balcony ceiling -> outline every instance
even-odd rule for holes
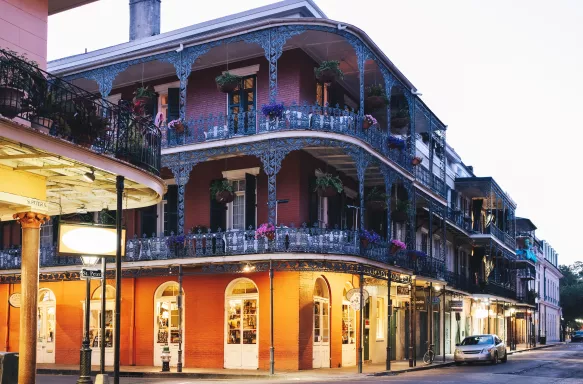
[[[106,171],[91,167],[69,158],[30,147],[24,144],[0,138],[0,167],[15,171],[43,177],[46,182],[46,200],[48,204],[48,214],[53,215],[64,213],[75,213],[79,207],[89,211],[98,211],[104,208],[115,209],[116,205],[116,175]],[[124,209],[149,205],[155,202],[159,199],[153,190],[145,186],[126,179],[125,186]],[[0,202],[0,221],[12,220],[12,214],[22,209],[29,210],[31,208]],[[83,175],[94,170],[95,179],[93,183],[85,181]]]
[[[98,0],[48,0],[48,16],[53,15],[65,11],[87,4],[97,1]]]

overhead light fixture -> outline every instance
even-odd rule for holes
[[[88,172],[83,175],[83,179],[86,181],[91,183],[95,181],[95,178],[94,171],[95,170],[91,169],[91,172]]]
[[[243,269],[244,272],[250,272],[254,270],[255,268],[256,267],[252,265],[251,266],[248,262]]]
[[[434,284],[434,289],[435,291],[439,291],[441,290],[441,286],[437,284],[435,286]]]

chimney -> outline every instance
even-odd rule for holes
[[[130,0],[129,4],[130,6],[130,41],[160,34],[160,4],[161,0]]]

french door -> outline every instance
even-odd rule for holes
[[[255,133],[255,117],[254,113],[245,113],[256,110],[256,75],[252,75],[241,78],[239,86],[234,91],[229,93],[228,98],[229,115],[230,117],[229,123],[233,125],[233,133],[241,135],[246,134],[251,134]]]
[[[356,364],[356,312],[350,305],[348,302],[344,302],[342,306],[342,367],[355,366]]]
[[[37,340],[37,363],[42,363],[55,364],[55,340],[56,318],[56,306],[55,301],[47,301],[43,302],[40,302],[38,306]]]
[[[234,297],[228,297],[226,301],[226,323],[225,358],[224,364],[225,368],[258,369],[258,294],[250,295],[238,295]]]
[[[330,352],[329,301],[327,298],[318,297],[314,297],[314,317],[313,340],[313,368],[330,368]]]

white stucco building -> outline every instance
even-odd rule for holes
[[[537,276],[536,285],[538,294],[539,312],[539,332],[540,336],[546,336],[547,341],[560,341],[560,324],[562,313],[559,300],[560,296],[560,280],[563,276],[558,268],[558,254],[549,243],[543,240],[541,243],[543,257],[537,261]]]

